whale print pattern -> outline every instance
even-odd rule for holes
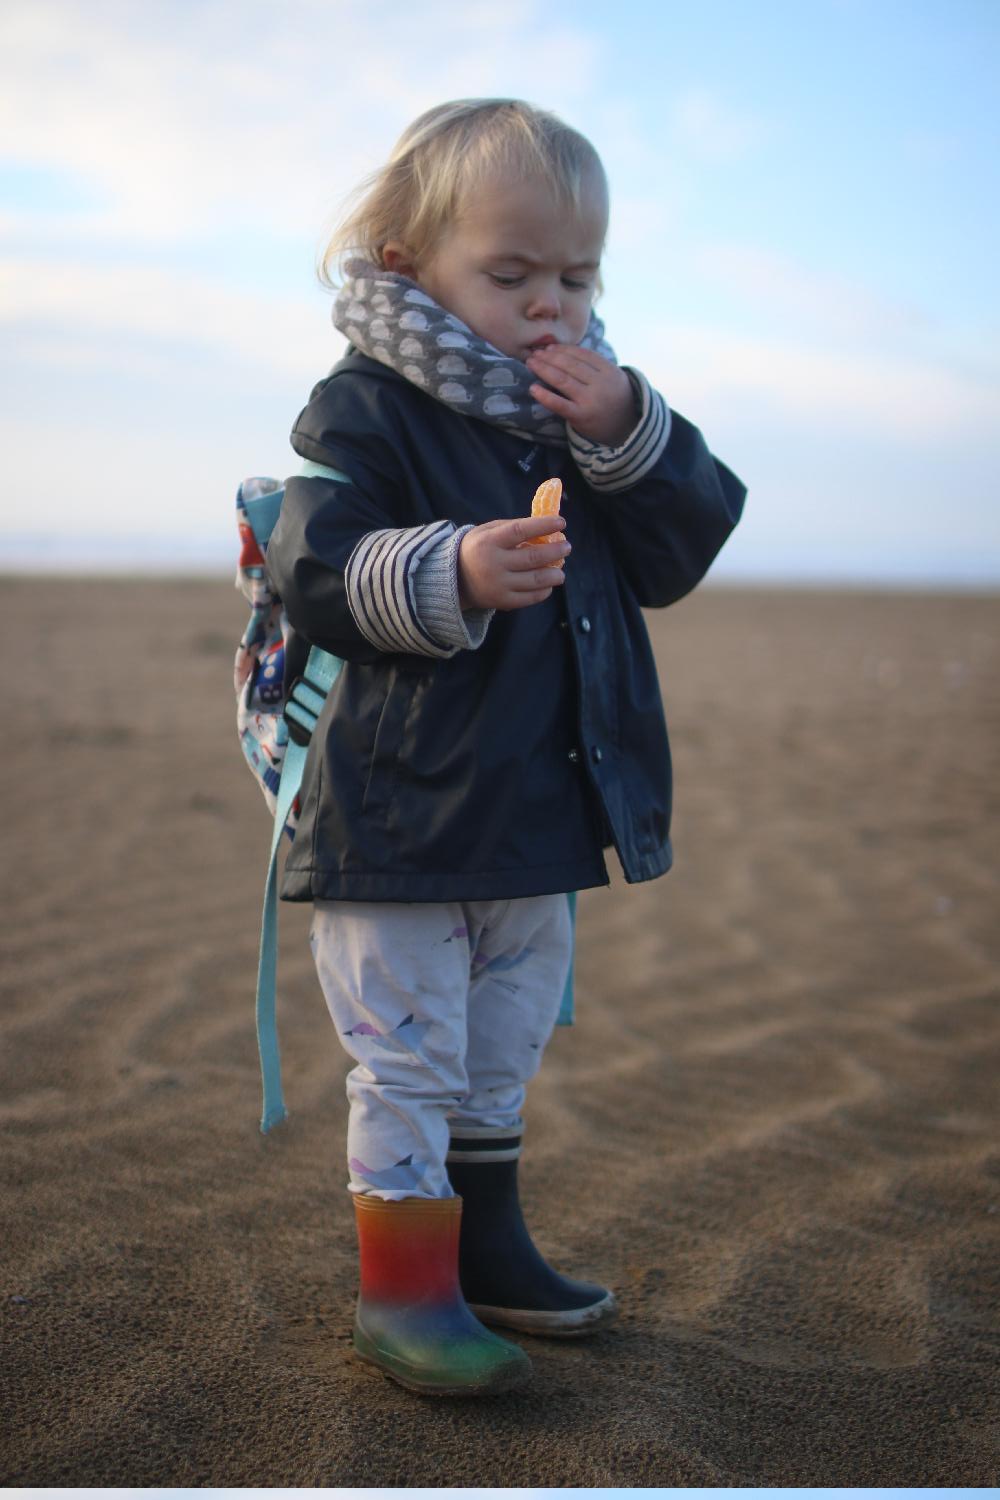
[[[395,369],[443,403],[466,415],[482,419],[521,436],[567,447],[569,441],[565,422],[531,399],[530,386],[536,380],[523,362],[502,353],[437,303],[406,277],[355,258],[346,264],[344,283],[334,304],[333,323],[363,353]],[[593,314],[580,346],[595,351],[614,362],[614,352],[604,338],[604,324]]]

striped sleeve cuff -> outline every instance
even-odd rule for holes
[[[364,535],[352,552],[345,570],[345,581],[349,608],[359,631],[376,649],[391,653],[406,653],[448,658],[458,648],[439,641],[422,619],[416,602],[415,579],[423,559],[454,535],[455,529],[451,521],[439,521],[417,527],[377,530]]]
[[[670,434],[671,413],[663,398],[640,372],[629,367],[623,367],[633,387],[640,409],[640,415],[636,426],[623,444],[613,448],[592,441],[575,432],[570,425],[567,429],[572,457],[586,480],[596,490],[607,493],[619,492],[634,486],[652,469],[662,455]]]
[[[482,644],[494,610],[471,610],[463,613],[459,599],[458,576],[458,555],[462,537],[473,528],[467,524],[438,541],[421,558],[414,576],[414,600],[416,612],[422,625],[441,644],[454,650],[478,648]]]

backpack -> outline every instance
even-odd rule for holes
[[[300,812],[299,793],[309,742],[330,691],[344,663],[338,658],[312,645],[304,672],[289,688],[285,681],[285,651],[289,628],[283,604],[267,572],[267,546],[284,498],[284,486],[275,478],[252,477],[239,484],[236,501],[240,547],[236,583],[252,607],[249,621],[237,648],[234,666],[238,734],[244,756],[274,819],[264,897],[256,998],[256,1024],[263,1099],[260,1127],[263,1134],[287,1117],[282,1091],[276,1027],[276,984],[278,941],[277,863],[282,836],[293,840]],[[573,966],[571,962],[557,1024],[568,1025],[573,1021]],[[310,463],[303,470],[348,482],[347,475]],[[571,920],[575,926],[576,894],[567,892]]]
[[[241,748],[274,820],[263,907],[256,1002],[257,1037],[263,1088],[261,1131],[265,1133],[287,1116],[282,1093],[275,1017],[277,954],[277,863],[282,835],[293,840],[300,810],[298,795],[310,738],[342,661],[313,645],[303,674],[288,690],[285,681],[285,653],[288,625],[283,605],[267,573],[266,548],[279,514],[285,488],[273,478],[248,478],[239,487],[236,501],[240,548],[236,583],[251,605],[250,618],[235,654],[234,679],[237,701],[237,727]]]

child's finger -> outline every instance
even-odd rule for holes
[[[534,399],[556,414],[562,416],[568,420],[579,413],[579,405],[571,401],[544,386],[533,384],[528,390]]]
[[[540,590],[548,590],[565,582],[565,575],[558,563],[544,567],[537,567],[525,572],[513,573],[509,575],[506,586],[510,591],[519,595]]]
[[[528,388],[530,393],[537,402],[550,410],[554,409],[552,402],[563,399],[557,395],[555,391],[546,386],[538,384],[534,384]]]
[[[555,348],[541,351],[530,357],[529,368],[549,383],[561,389],[568,383],[573,389],[580,389],[593,384],[599,372],[579,356],[583,351]]]
[[[560,515],[536,516],[529,515],[494,524],[494,540],[498,546],[516,550],[532,538],[564,530],[566,523],[565,518]]]
[[[565,576],[554,568],[549,568],[549,575],[541,583],[537,583],[531,588],[508,588],[507,597],[508,603],[503,606],[509,609],[522,609],[528,604],[540,604],[543,598],[548,598],[553,588],[559,588],[565,581]]]
[[[561,538],[553,542],[524,544],[507,560],[507,567],[514,572],[522,571],[526,572],[534,568],[543,567],[560,566],[572,549],[569,542]]]
[[[501,605],[501,609],[526,609],[533,604],[539,604],[548,597],[553,588],[540,588],[532,594],[511,594],[506,603]]]
[[[541,377],[547,385],[564,396],[578,400],[585,397],[592,388],[592,384],[580,379],[575,373],[569,370],[548,368],[544,369],[537,368],[532,372]]]

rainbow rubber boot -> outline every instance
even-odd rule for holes
[[[463,1200],[459,1264],[461,1289],[473,1312],[485,1322],[532,1334],[564,1338],[589,1334],[613,1321],[619,1313],[614,1295],[602,1286],[565,1277],[551,1267],[536,1248],[525,1225],[519,1200],[517,1170],[521,1149],[521,1129],[453,1125],[446,1167],[451,1185]]]
[[[531,1378],[529,1357],[517,1346],[492,1333],[479,1322],[463,1298],[458,1279],[458,1256],[462,1201],[458,1196],[445,1199],[409,1198],[393,1202],[357,1193],[354,1198],[360,1254],[360,1289],[354,1329],[354,1352],[403,1386],[421,1394],[458,1395],[490,1394],[511,1390]]]

